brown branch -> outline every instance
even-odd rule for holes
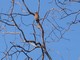
[[[41,24],[40,25],[40,21],[38,24],[39,24],[41,32],[42,42],[43,43],[42,46],[43,50],[43,52],[44,50],[42,59],[44,59],[44,58],[44,51],[47,56],[48,56],[49,60],[53,60],[52,59],[48,52],[47,52],[45,43],[44,36],[44,30]]]
[[[15,0],[12,0],[12,7],[11,8],[10,15],[12,15],[14,8],[14,4]]]
[[[31,12],[24,1],[25,0],[22,0],[23,3],[26,8],[26,9],[28,12],[30,14],[34,16],[34,13]]]
[[[40,10],[40,0],[38,0],[38,14]]]
[[[70,13],[63,17],[61,19],[65,18],[69,16],[80,12],[80,10],[78,10],[78,11]]]
[[[4,21],[0,20],[0,22],[1,22],[7,25],[12,26],[16,26],[14,24],[10,24]]]
[[[11,16],[12,20],[17,28],[22,34],[25,41],[27,41],[27,40],[24,33],[22,29],[21,30],[15,21],[12,15]]]
[[[35,42],[36,42],[36,33],[33,23],[32,25],[34,33],[33,34]]]

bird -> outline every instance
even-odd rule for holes
[[[38,12],[35,12],[34,17],[37,23],[39,23],[39,16]]]

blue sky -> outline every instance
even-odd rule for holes
[[[75,24],[71,26],[69,30],[65,33],[63,37],[67,39],[61,39],[60,41],[56,42],[52,42],[52,39],[51,41],[49,37],[49,41],[47,38],[47,42],[48,41],[51,43],[46,43],[47,47],[47,50],[48,48],[50,54],[53,59],[54,60],[80,60],[80,46],[79,48],[80,44],[80,23],[76,24]],[[41,0],[40,13],[40,18],[43,18],[46,12],[47,11],[52,8],[54,8],[58,10],[58,11],[55,11],[55,10],[51,13],[55,14],[53,16],[54,18],[53,20],[51,17],[52,15],[50,14],[48,17],[52,23],[54,23],[56,25],[54,20],[56,20],[56,21],[59,25],[60,26],[64,28],[68,28],[66,27],[70,25],[68,24],[75,19],[75,15],[72,15],[61,20],[58,19],[59,16],[60,17],[61,14],[65,14],[60,12],[59,11],[58,13],[59,9],[55,4],[54,2],[50,4],[48,3],[51,1],[47,0],[44,0],[46,1]],[[1,52],[5,51],[6,49],[6,45],[5,43],[7,43],[7,48],[8,46],[7,50],[11,45],[10,42],[16,42],[16,44],[18,44],[23,45],[23,44],[20,39],[19,35],[14,35],[6,34],[6,35],[2,33],[1,32],[6,32],[6,31],[10,32],[11,30],[11,32],[15,31],[20,32],[14,27],[10,27],[4,24],[1,24],[0,22],[0,26],[6,26],[6,29],[2,29],[4,30],[0,31],[0,40],[1,40],[0,45],[0,52]],[[22,28],[25,33],[26,36],[28,36],[27,39],[32,39],[34,38],[30,36],[32,36],[31,34],[33,30],[32,31],[32,27],[31,25],[29,26],[25,26],[22,24],[21,17],[22,19],[24,23],[24,24],[28,25],[32,23],[34,21],[34,17],[30,15],[31,16],[27,16],[23,17],[19,16],[15,17],[16,21],[18,24],[19,26],[20,24],[20,28]],[[5,13],[9,13],[9,10],[11,6],[11,1],[9,0],[5,2],[5,0],[1,0],[3,1],[0,1],[0,14],[1,12]],[[79,5],[80,7],[80,3],[70,2],[72,3],[68,2],[66,3],[68,4],[62,7],[67,7],[67,8],[72,10],[74,12],[79,10],[80,9]],[[38,8],[37,1],[31,0],[30,1],[28,0],[28,2],[26,2],[30,10],[33,12],[37,11],[37,6]],[[46,19],[44,22],[43,28],[44,26],[45,33],[45,37],[46,37],[48,33],[52,30],[52,26],[47,24],[50,24]],[[34,60],[38,57],[36,57],[37,55],[38,54],[41,54],[40,50],[38,49],[36,50],[31,53],[30,52],[30,56],[33,56],[34,54],[34,59],[33,57]],[[14,12],[20,12],[21,14],[21,11],[18,5],[16,4]],[[50,36],[55,39],[56,41],[57,39],[54,35]],[[0,59],[3,56],[3,55],[4,54],[0,53]],[[7,18],[8,20],[8,17],[1,16],[1,18]],[[21,0],[17,0],[16,2],[19,2],[20,1],[22,5],[22,3]],[[58,35],[59,37],[59,32],[57,31],[55,31]],[[79,14],[78,19],[80,19],[80,15]],[[25,9],[23,6],[22,8],[25,10]],[[35,52],[39,52],[40,53],[35,54],[37,53]],[[67,12],[70,13],[70,11]],[[58,16],[57,17],[55,17],[54,16]],[[25,57],[24,54],[23,57]],[[47,59],[47,57],[44,58]],[[18,59],[20,60],[22,58]],[[39,36],[38,39],[40,38]],[[6,42],[5,41],[6,39]]]

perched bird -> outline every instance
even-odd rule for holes
[[[39,23],[39,16],[38,12],[35,12],[35,13],[34,17],[37,23]]]

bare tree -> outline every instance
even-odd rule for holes
[[[30,5],[32,4],[32,2],[25,0],[21,0],[17,1],[15,0],[11,0],[11,6],[8,13],[2,12],[0,12],[0,34],[2,35],[6,35],[4,36],[3,36],[5,43],[6,47],[4,48],[6,48],[4,52],[2,52],[4,56],[0,59],[3,60],[13,60],[15,57],[15,60],[19,60],[24,55],[23,60],[46,60],[46,59],[49,60],[54,60],[53,56],[50,54],[50,50],[53,48],[50,47],[52,43],[61,41],[62,39],[67,40],[68,40],[68,39],[64,37],[64,35],[70,28],[73,24],[76,24],[80,22],[80,19],[78,18],[80,13],[80,9],[74,11],[67,7],[65,6],[69,5],[70,1],[64,0],[65,1],[53,0],[48,2],[47,5],[53,4],[54,5],[46,9],[44,12],[45,13],[41,13],[42,10],[46,8],[45,7],[43,8],[41,4],[41,0],[37,0],[34,2],[38,2],[36,4],[36,8],[34,5],[30,6],[30,7],[28,6],[28,2]],[[74,18],[68,19],[68,18],[73,15],[74,15]],[[33,8],[37,9],[36,12],[35,12]],[[34,56],[32,55],[36,55],[36,58],[34,59]],[[36,54],[32,53],[35,52]],[[55,4],[56,8],[54,6]],[[41,16],[42,14],[43,16],[43,17]],[[19,10],[21,11],[16,11]],[[9,41],[8,43],[6,42]],[[44,4],[46,4],[45,2]],[[14,38],[13,36],[14,34]],[[30,8],[31,7],[31,9]]]

